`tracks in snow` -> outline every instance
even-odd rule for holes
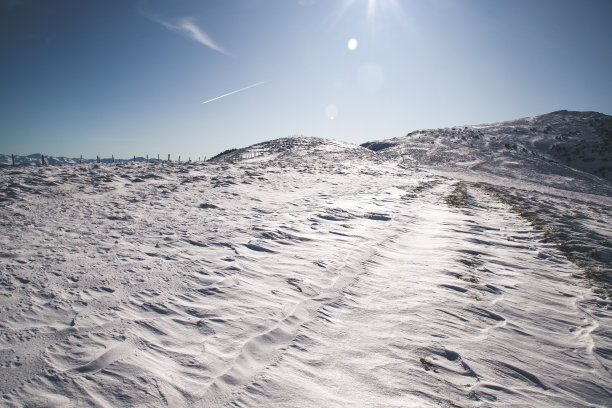
[[[18,202],[11,199],[4,211],[16,227],[1,238],[3,278],[0,362],[8,373],[0,384],[5,404],[18,405],[27,400],[43,405],[248,406],[317,406],[538,405],[541,400],[560,406],[603,405],[610,395],[609,358],[610,338],[603,329],[610,316],[591,307],[587,289],[575,285],[575,268],[554,248],[541,243],[538,234],[494,198],[468,186],[468,207],[449,207],[445,198],[454,188],[453,181],[428,174],[405,173],[393,166],[341,161],[327,168],[259,165],[181,167],[178,172],[163,166],[92,167],[71,177],[71,168],[43,169],[40,179],[61,181],[61,191],[50,190],[40,194],[21,188]]]
[[[572,286],[574,266],[553,255],[543,256],[536,232],[492,198],[477,190],[470,190],[470,204],[466,209],[452,211],[445,207],[443,197],[451,187],[445,183],[436,186],[405,205],[395,216],[384,237],[343,266],[354,277],[334,295],[310,311],[311,320],[305,318],[296,334],[280,356],[252,379],[232,401],[231,406],[379,406],[383,400],[385,406],[461,405],[467,406],[553,403],[558,406],[605,403],[610,394],[590,373],[601,364],[593,353],[589,332],[596,322],[576,304],[584,289]],[[591,385],[580,393],[578,383]],[[568,338],[568,331],[577,334]]]

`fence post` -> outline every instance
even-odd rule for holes
[[[170,162],[170,154],[168,154],[168,162]]]
[[[178,157],[178,161],[180,164],[180,154]]]
[[[12,156],[12,165],[14,168],[15,164],[14,154],[10,155]]]
[[[160,160],[160,156],[158,153],[157,158],[158,163]]]
[[[149,162],[149,158],[147,153],[146,158],[147,164]]]
[[[134,155],[133,161],[136,162],[136,156]]]
[[[82,158],[83,160],[82,155],[81,153],[80,158],[80,162],[78,163],[82,164]]]
[[[45,165],[45,161],[44,156],[45,155],[41,154],[41,165],[43,166]]]
[[[114,155],[112,155],[112,163],[114,163]]]

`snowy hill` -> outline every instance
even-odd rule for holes
[[[350,143],[333,140],[311,137],[289,137],[268,141],[239,149],[234,149],[226,154],[223,154],[211,159],[212,162],[234,162],[246,160],[253,160],[276,161],[280,164],[288,161],[293,162],[298,161],[302,163],[321,163],[322,161],[331,165],[338,159],[343,161],[348,158],[378,161],[378,155],[372,153],[372,151]]]
[[[388,156],[400,156],[404,161],[447,168],[464,168],[504,175],[525,175],[531,178],[534,174],[553,175],[555,179],[564,178],[557,185],[561,185],[569,179],[591,179],[586,175],[577,175],[576,170],[592,174],[608,180],[612,180],[612,117],[594,112],[577,112],[559,111],[544,115],[494,124],[416,131],[402,137],[363,144],[362,146],[384,153]]]
[[[370,407],[609,406],[612,393],[612,187],[598,168],[608,163],[609,117],[600,114],[558,112],[547,115],[496,124],[416,132],[403,137],[360,146],[317,138],[283,138],[232,151],[205,163],[129,162],[56,166],[21,166],[0,168],[0,390],[3,406],[339,407],[354,406]]]

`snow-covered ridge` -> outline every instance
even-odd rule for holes
[[[334,156],[339,156],[346,157],[346,154],[356,158],[367,159],[374,159],[377,157],[372,152],[364,148],[351,143],[335,140],[312,137],[287,137],[264,142],[243,148],[234,150],[226,154],[221,155],[211,160],[215,162],[233,162],[245,160],[280,160],[287,159],[291,161],[296,160],[304,161],[319,160],[323,157],[332,161]]]
[[[505,172],[509,171],[518,163],[534,168],[538,167],[544,173],[568,173],[568,169],[576,169],[612,181],[612,117],[594,112],[581,112],[559,111],[544,115],[491,124],[416,131],[401,137],[363,144],[362,146],[391,155],[401,155],[403,159],[421,164],[444,166],[455,166]]]

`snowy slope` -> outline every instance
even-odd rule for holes
[[[403,137],[368,143],[361,145],[393,157],[401,156],[404,161],[437,166],[470,169],[512,177],[522,177],[526,180],[539,176],[538,182],[564,187],[569,184],[572,189],[582,189],[579,182],[591,183],[592,175],[612,181],[612,117],[594,112],[577,112],[559,111],[544,115],[492,124],[417,131]]]
[[[339,142],[313,138],[280,139],[237,150],[207,163],[128,163],[0,168],[0,271],[0,390],[3,406],[186,406],[370,407],[607,406],[612,398],[612,270],[612,204],[609,181],[584,171],[498,148],[492,138],[478,149],[490,149],[489,158],[522,163],[493,167],[482,157],[449,149],[440,132],[392,140],[397,145],[378,151]],[[447,155],[440,159],[427,149],[420,159],[408,149],[427,146]],[[547,174],[544,183],[532,174]]]

